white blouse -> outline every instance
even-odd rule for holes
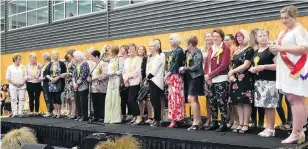
[[[165,62],[162,60],[166,59],[161,56],[165,56],[161,54],[161,55],[156,54],[158,55],[154,56],[153,56],[148,59],[147,67],[146,71],[146,75],[150,74],[150,73],[155,76],[151,79],[160,89],[164,90],[164,66]]]
[[[23,65],[18,66],[18,67],[14,64],[10,65],[7,69],[6,73],[6,77],[7,81],[9,79],[17,83],[25,83],[25,75],[26,67]],[[19,88],[10,83],[9,84],[9,88],[12,89],[26,89],[26,84],[25,84],[21,87]]]
[[[132,86],[139,85],[141,81],[142,77],[141,74],[141,70],[142,58],[137,56],[133,57],[135,58],[127,58],[124,63],[123,76],[124,81],[128,80],[129,81],[129,85]]]
[[[308,84],[308,78],[304,79],[302,78],[308,75],[308,59],[306,62],[303,69],[302,69],[300,73],[300,77],[296,79],[294,79],[289,76],[290,72],[289,68],[286,65],[281,58],[280,54],[279,52],[276,58],[276,87],[282,91],[282,92],[295,94],[296,95],[308,97],[308,90],[307,92]],[[297,27],[287,33],[281,41],[282,47],[287,47],[304,46],[308,46],[308,34],[305,28],[302,26],[298,24]],[[287,52],[288,57],[293,63],[294,64],[300,59],[301,55],[296,55],[288,53]],[[279,36],[280,37],[284,31],[282,31]]]

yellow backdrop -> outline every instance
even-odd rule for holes
[[[38,61],[42,63],[42,54],[46,52],[50,53],[54,50],[59,51],[60,57],[64,58],[67,50],[72,48],[77,50],[84,51],[84,52],[88,49],[92,47],[96,49],[101,50],[104,45],[121,45],[125,44],[134,43],[137,45],[143,45],[147,47],[150,40],[157,38],[162,41],[162,49],[165,50],[170,49],[168,41],[169,34],[158,34],[154,35],[130,38],[99,42],[74,45],[63,47],[58,47],[31,51],[19,52],[22,56],[22,63],[25,64],[29,63],[28,57],[29,53],[34,52],[38,55]],[[285,28],[279,20],[274,20],[272,21],[261,22],[253,23],[243,24],[221,27],[220,28],[227,34],[235,34],[238,30],[243,29],[249,31],[255,28],[263,28],[269,30],[270,34],[270,40],[276,40],[277,37],[280,31],[281,31]],[[204,34],[214,29],[212,28],[207,28],[205,29],[193,30],[180,32],[176,32],[182,37],[182,42],[181,46],[185,48],[184,42],[186,38],[192,35],[196,35],[199,40],[198,46],[201,47],[204,43]],[[1,77],[2,83],[6,83],[5,77],[5,73],[7,68],[12,62],[12,54],[1,54]],[[201,106],[201,112],[204,117],[206,113],[205,101],[206,101],[205,97],[200,97],[199,99]],[[296,20],[299,22],[306,28],[308,27],[308,16],[303,16],[305,17],[300,17]],[[45,103],[41,95],[40,110],[45,112],[46,108]],[[186,112],[189,117],[189,105],[187,105]],[[279,121],[278,117],[276,122],[280,123],[280,119]]]

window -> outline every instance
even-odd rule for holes
[[[1,32],[4,31],[5,24],[4,19],[5,15],[5,11],[4,8],[5,10],[4,4],[0,4],[1,13],[0,11],[1,15],[1,17],[0,18],[1,24],[0,29],[1,27]]]
[[[13,0],[8,3],[8,14],[9,30],[13,29],[20,28],[33,25],[44,23],[48,22],[48,1],[44,0]]]
[[[106,1],[108,0],[53,0],[53,20],[59,20],[67,18],[74,17],[80,15],[88,14],[94,12],[102,11],[106,9]]]
[[[132,4],[134,4],[142,2],[148,1],[150,0],[114,0],[113,3],[114,1],[114,6],[115,8],[118,7],[126,6]]]

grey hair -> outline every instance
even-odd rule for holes
[[[74,58],[79,61],[81,61],[85,59],[85,56],[83,52],[79,51],[75,51],[73,54]]]
[[[169,35],[169,39],[172,39],[173,40],[173,44],[177,45],[178,47],[181,43],[181,36],[180,38],[179,34],[175,33],[173,33]]]
[[[246,30],[242,29],[240,29],[239,32],[241,32],[243,35],[244,36],[243,45],[248,45],[250,43],[250,39],[249,34]]]
[[[161,47],[160,46],[160,42],[157,40],[155,39],[151,41],[151,42],[155,48],[155,49],[159,50]]]
[[[49,53],[45,53],[42,55],[44,59],[50,62],[51,61],[51,57]]]

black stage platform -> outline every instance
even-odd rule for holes
[[[40,143],[66,147],[81,146],[82,139],[93,133],[97,133],[101,132],[110,135],[132,134],[143,141],[144,149],[266,149],[307,148],[308,143],[299,146],[295,145],[283,145],[279,142],[288,135],[288,131],[277,131],[277,137],[269,138],[262,138],[256,135],[261,129],[256,128],[250,130],[250,132],[246,134],[239,134],[231,132],[225,132],[221,133],[210,131],[198,131],[192,132],[182,128],[170,129],[163,127],[152,128],[146,125],[136,126],[132,126],[124,124],[109,124],[105,126],[102,126],[94,124],[87,124],[84,122],[78,122],[73,120],[36,117],[32,117],[28,118],[5,118],[1,119],[1,125],[2,133],[5,133],[14,128],[29,127],[35,130]]]

